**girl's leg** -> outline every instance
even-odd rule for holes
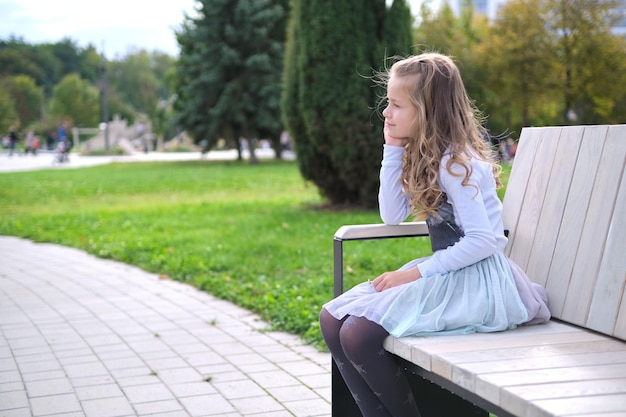
[[[404,373],[400,368],[391,354],[384,350],[382,344],[388,333],[379,325],[361,317],[349,316],[345,319],[340,321],[331,316],[326,310],[322,310],[320,321],[323,336],[347,385],[356,401],[364,417],[419,417],[419,413]]]
[[[321,332],[335,362],[346,384],[364,417],[391,417],[382,404],[358,371],[352,366],[341,345],[340,335],[341,329],[346,319],[341,320],[337,320],[323,308],[320,315],[320,322]]]
[[[391,415],[395,417],[420,417],[419,412],[407,379],[402,369],[397,363],[394,357],[383,348],[383,342],[389,334],[383,327],[363,317],[350,316],[345,321],[340,332],[341,345],[350,362],[363,378]]]

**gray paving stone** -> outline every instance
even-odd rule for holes
[[[226,413],[231,413],[237,411],[233,405],[222,396],[218,394],[207,395],[183,398],[179,399],[187,412],[194,417],[209,416],[222,415]]]
[[[122,417],[135,415],[133,408],[125,397],[118,397],[83,401],[82,406],[87,417]]]
[[[109,398],[120,397],[124,395],[118,384],[114,383],[109,384],[93,385],[92,386],[74,387],[75,391],[80,401]]]
[[[285,406],[272,397],[270,396],[263,396],[261,397],[245,397],[231,400],[237,410],[244,414],[249,414],[253,412],[261,413],[278,412],[285,410]]]
[[[257,384],[253,381],[247,379],[241,380],[211,383],[221,395],[228,400],[253,397],[255,398],[262,397],[266,395],[265,391]]]
[[[32,417],[31,409],[29,407],[25,407],[23,408],[8,410],[2,410],[2,417]]]
[[[192,382],[188,383],[176,384],[169,385],[169,388],[174,395],[178,398],[189,397],[203,395],[207,395],[216,394],[217,390],[207,381],[200,382]]]
[[[329,403],[322,399],[312,399],[310,400],[303,400],[299,401],[287,402],[283,403],[285,407],[295,415],[298,416],[326,416],[330,414],[328,404]]]
[[[158,383],[155,384],[135,386],[122,389],[131,403],[131,404],[144,403],[165,400],[174,400],[174,396],[171,392],[165,385]]]
[[[52,395],[40,397],[30,398],[31,409],[33,416],[41,416],[53,414],[66,414],[72,412],[78,412],[82,410],[82,408],[75,394],[70,394]]]
[[[272,388],[268,388],[267,391],[276,399],[282,403],[297,401],[308,400],[316,400],[320,398],[319,395],[309,388],[301,385],[296,385],[292,386],[287,386]]]
[[[288,373],[282,370],[275,370],[277,371],[262,372],[252,373],[248,374],[254,381],[264,388],[286,387],[293,386],[301,385],[301,383],[294,377]]]
[[[138,416],[139,415],[154,415],[154,413],[169,412],[184,412],[182,405],[176,400],[163,400],[159,401],[147,402],[139,404],[135,404],[134,408]]]
[[[34,381],[25,383],[27,393],[28,393],[29,398],[63,394],[70,394],[74,392],[74,388],[67,378],[59,378],[50,380]]]
[[[0,411],[4,410],[8,410],[27,407],[28,405],[28,398],[25,391],[19,390],[20,391],[0,392]]]

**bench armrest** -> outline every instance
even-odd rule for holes
[[[428,229],[424,221],[418,222],[407,222],[397,225],[375,224],[353,225],[345,225],[340,227],[336,232],[334,236],[335,240],[362,240],[388,238],[424,236],[429,236]]]
[[[428,229],[424,221],[419,222],[407,222],[397,225],[375,224],[353,225],[345,225],[340,227],[336,232],[334,236],[333,259],[334,257],[334,296],[336,297],[343,293],[343,241],[382,239],[412,237],[429,236]]]

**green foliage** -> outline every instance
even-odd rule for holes
[[[0,79],[0,83],[3,89],[9,93],[13,101],[15,111],[20,122],[24,127],[40,118],[43,98],[42,88],[37,86],[34,79],[25,75],[17,75]]]
[[[76,42],[68,38],[62,40],[56,43],[51,43],[31,45],[18,38],[11,38],[7,40],[0,40],[0,77],[11,75],[27,75],[34,79],[37,85],[44,88],[44,92],[47,98],[52,92],[52,88],[65,76],[71,73],[79,73],[83,79],[93,82],[97,81],[99,73],[99,58],[95,48],[91,45],[84,49],[79,47]]]
[[[415,40],[420,50],[438,50],[452,55],[459,65],[469,94],[488,118],[488,127],[495,133],[509,132],[517,136],[523,126],[536,125],[625,123],[626,102],[626,41],[623,37],[611,34],[617,4],[614,0],[591,1],[586,0],[564,1],[510,0],[500,9],[495,22],[489,22],[466,5],[459,16],[455,16],[451,9],[445,5],[435,13],[425,5],[421,10],[419,27],[415,31]],[[574,111],[576,119],[566,117]]]
[[[385,56],[396,56],[394,55],[406,56],[410,54],[413,44],[412,27],[414,19],[411,13],[411,9],[405,0],[395,0],[391,5],[385,19],[384,29],[383,44],[385,51]]]
[[[72,73],[76,73],[80,74],[82,78],[90,82],[94,82],[98,79],[99,73],[99,67],[100,61],[94,46],[90,45],[84,49],[80,48],[73,39],[65,38],[59,42],[52,44],[46,46],[58,60],[61,66],[61,75],[67,75]]]
[[[75,114],[84,103],[80,102],[70,111],[69,100],[60,105],[57,97],[53,98],[53,90],[67,75],[78,74],[83,86],[77,89],[84,93],[77,96],[81,101],[88,96],[100,95],[103,59],[92,44],[82,49],[72,39],[65,39],[56,43],[30,45],[19,39],[11,38],[7,40],[0,40],[0,88],[12,98],[13,113],[0,114],[1,119],[14,119],[10,123],[18,125],[23,129],[29,126],[41,134],[48,132],[62,120],[73,119],[84,126],[95,127],[100,121],[101,110],[98,97],[96,116],[85,115],[94,111],[93,105],[89,104],[79,116]],[[171,96],[170,84],[165,81],[167,77],[172,78],[171,74],[174,58],[159,52],[149,53],[143,50],[137,50],[117,60],[108,62],[108,99],[110,116],[117,114],[132,124],[137,115],[145,114],[151,117],[155,116],[159,102],[166,102]],[[41,115],[42,111],[51,107],[52,111]],[[0,127],[9,123],[0,120]],[[170,137],[174,136],[174,129],[170,129]],[[166,114],[169,118],[171,111],[167,109]],[[2,104],[7,107],[5,99]],[[88,104],[94,100],[88,99]],[[13,117],[17,111],[17,118]]]
[[[525,0],[508,2],[501,10],[498,18],[492,28],[492,32],[486,53],[490,58],[489,67],[492,77],[490,81],[493,89],[500,91],[501,95],[489,104],[496,105],[504,105],[499,99],[514,97],[518,98],[508,104],[507,125],[527,126],[536,119],[541,109],[536,103],[546,100],[555,93],[554,87],[557,81],[554,75],[556,72],[554,55],[555,51],[551,44],[546,14],[542,6],[542,0]],[[511,77],[500,77],[505,72]]]
[[[19,119],[15,110],[15,104],[9,92],[0,85],[0,132],[8,132],[11,125],[16,125]]]
[[[212,148],[220,137],[236,143],[241,137],[249,139],[255,138],[278,137],[282,128],[279,112],[284,33],[276,33],[276,27],[284,27],[286,16],[285,1],[255,0],[200,0],[197,17],[187,17],[176,37],[182,50],[177,65],[176,99],[174,106],[179,124],[199,142],[206,139]]]
[[[358,204],[370,207],[375,207],[378,183],[378,168],[382,146],[380,117],[372,113],[378,98],[370,76],[373,69],[378,70],[383,63],[382,37],[384,32],[385,4],[384,0],[362,0],[355,2],[295,1],[289,31],[287,50],[290,56],[285,69],[285,88],[290,90],[283,94],[283,114],[297,148],[299,165],[303,177],[313,182],[332,204]]]
[[[97,126],[100,119],[100,112],[99,93],[97,89],[84,80],[77,74],[69,74],[59,84],[55,86],[49,109],[51,114],[60,117],[70,117],[74,125],[88,127]]]
[[[107,77],[111,95],[115,104],[120,107],[120,111],[126,111],[124,105],[136,112],[154,116],[158,103],[159,98],[169,98],[169,91],[164,83],[160,81],[164,79],[167,69],[173,65],[174,61],[171,57],[158,53],[149,53],[143,49],[118,60],[107,63]],[[116,114],[113,110],[110,114]]]

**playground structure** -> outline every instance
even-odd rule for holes
[[[128,126],[127,120],[122,119],[117,115],[107,124],[103,123],[97,128],[81,128],[75,127],[71,129],[74,146],[77,152],[86,153],[91,153],[103,150],[118,150],[125,154],[133,154],[139,152],[146,152],[153,149],[153,144],[155,136],[149,123],[138,123]],[[81,142],[80,136],[93,135],[88,139]]]

